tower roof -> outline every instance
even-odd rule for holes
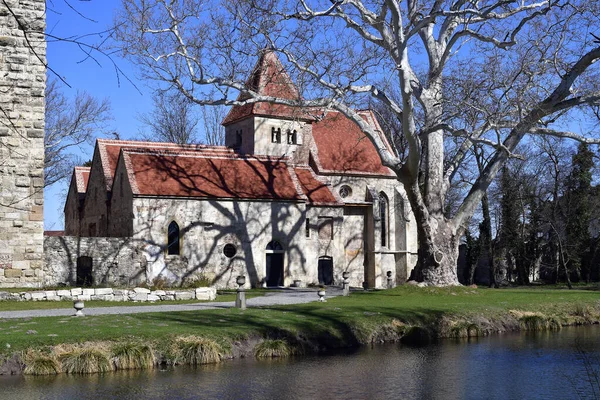
[[[258,61],[246,83],[247,88],[261,95],[295,101],[302,100],[299,91],[284,68],[274,51],[270,49],[264,49],[261,53]],[[223,121],[221,125],[228,125],[252,115],[257,115],[293,119],[311,119],[302,108],[279,104],[275,104],[266,102],[258,102],[239,106],[233,106]],[[243,101],[252,98],[247,94],[241,93],[238,97],[237,101]]]

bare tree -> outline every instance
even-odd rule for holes
[[[371,140],[385,165],[392,169],[405,189],[418,226],[419,252],[415,278],[436,285],[457,284],[456,263],[460,238],[491,182],[527,135],[547,135],[570,138],[593,144],[600,140],[573,130],[567,121],[579,110],[600,103],[600,80],[598,74],[600,47],[591,34],[598,23],[599,0],[536,0],[515,1],[493,0],[380,0],[376,1],[344,0],[329,2],[310,1],[240,0],[232,2],[181,0],[124,0],[116,34],[125,55],[139,63],[145,76],[175,85],[187,98],[201,105],[240,105],[261,102],[338,110],[354,121]],[[294,100],[261,95],[243,83],[259,51],[266,47],[279,52],[304,96]],[[356,110],[356,105],[365,104],[370,97],[383,104],[400,122],[408,144],[406,160],[388,147]],[[490,156],[452,216],[445,214],[446,193],[474,143],[489,147]],[[452,136],[458,145],[452,155],[446,153],[446,140]],[[394,88],[401,96],[397,102],[391,94]]]
[[[111,105],[107,99],[99,100],[84,92],[78,92],[73,100],[67,98],[61,90],[60,85],[56,80],[49,80],[46,90],[46,96],[45,110],[46,116],[44,144],[45,148],[44,167],[45,186],[49,186],[71,175],[72,169],[79,157],[75,153],[80,146],[86,143],[92,143],[99,132],[103,130],[110,119]]]
[[[140,116],[139,119],[151,132],[143,134],[144,139],[183,144],[189,144],[197,142],[197,129],[199,122],[199,118],[196,112],[196,105],[178,91],[165,91],[157,90],[153,98],[153,110]]]
[[[224,145],[225,141],[225,130],[221,123],[224,119],[227,113],[227,107],[222,105],[218,106],[201,106],[201,113],[204,132],[204,136],[202,142],[209,145]]]

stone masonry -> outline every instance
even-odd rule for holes
[[[46,287],[68,284],[73,286],[77,284],[78,268],[81,268],[83,258],[88,258],[93,268],[91,285],[105,285],[134,286],[147,283],[147,260],[141,244],[128,238],[81,237],[62,236],[46,236],[44,240],[45,265],[40,275],[42,285]]]
[[[67,288],[55,290],[25,291],[27,292],[8,292],[0,291],[0,301],[71,301],[75,300],[88,301],[93,301],[97,300],[106,301],[112,301],[153,302],[183,300],[196,300],[211,301],[215,300],[217,296],[217,292],[216,288],[208,287],[203,287],[185,290],[151,290],[147,288],[138,287],[130,289],[104,287],[102,288]]]
[[[44,135],[44,100],[46,76],[46,46],[44,37],[45,21],[45,0],[3,0],[0,4],[0,287],[40,287],[43,264],[43,189]]]

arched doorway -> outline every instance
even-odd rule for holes
[[[76,285],[79,286],[88,287],[93,285],[93,276],[92,272],[93,266],[93,258],[86,256],[82,256],[77,258],[76,281]]]
[[[284,276],[284,253],[283,246],[277,241],[272,241],[268,243],[265,251],[266,255],[266,287],[283,286]]]
[[[324,285],[334,285],[333,272],[333,261],[332,257],[323,256],[318,259],[318,278],[319,284]]]

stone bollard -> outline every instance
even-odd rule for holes
[[[84,301],[82,300],[75,300],[73,304],[74,308],[76,311],[74,315],[78,317],[83,316],[85,315],[83,311],[84,307]]]
[[[343,296],[349,296],[350,294],[350,289],[349,272],[345,271],[344,271],[342,275],[343,279]]]
[[[244,310],[246,309],[246,301],[245,290],[243,287],[246,281],[245,275],[241,275],[236,278],[236,282],[238,285],[237,294],[236,296],[235,307]]]
[[[387,274],[387,288],[390,289],[394,287],[393,282],[392,275],[392,271],[388,271]]]

